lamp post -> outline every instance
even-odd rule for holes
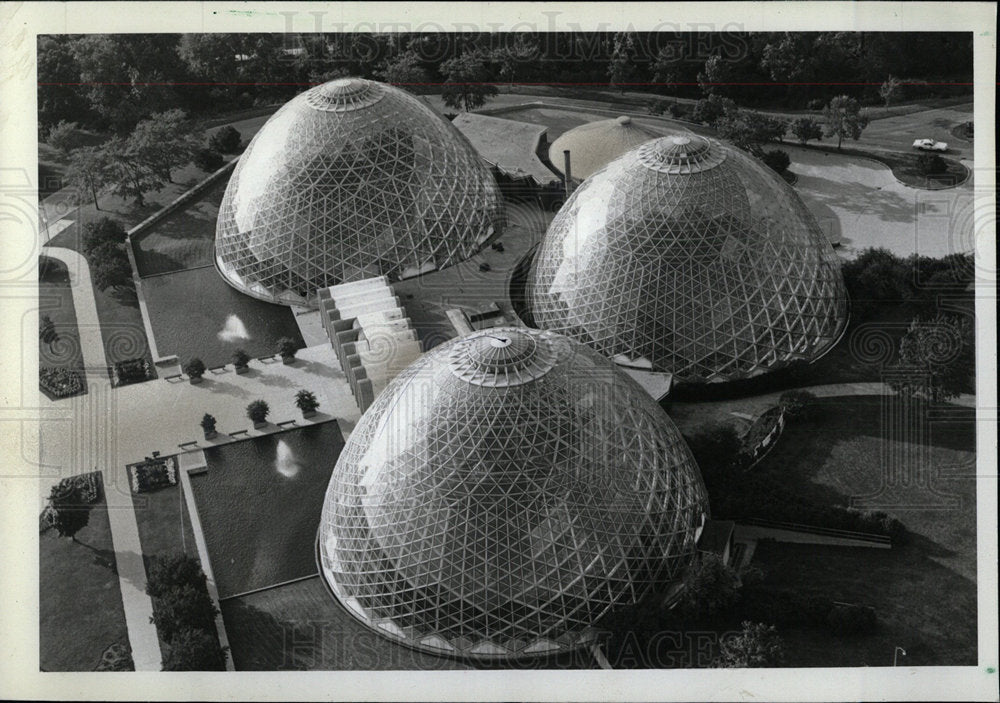
[[[902,653],[905,658],[907,652],[902,647],[896,646],[894,649],[893,664],[894,668],[897,664],[897,660],[898,654]]]

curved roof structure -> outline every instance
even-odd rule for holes
[[[451,265],[473,256],[504,224],[503,202],[493,178],[467,140],[445,119],[410,93],[381,83],[348,77],[317,86],[295,97],[274,114],[251,141],[229,181],[217,221],[216,264],[227,281],[242,292],[276,303],[312,306],[316,289],[377,276],[404,277]]]
[[[583,183],[571,196],[551,224],[533,260],[526,288],[527,313],[533,325],[567,334],[623,365],[673,374],[678,382],[724,381],[752,376],[800,359],[812,360],[836,343],[846,323],[847,301],[838,259],[814,218],[794,191],[766,166],[735,147],[694,135],[676,135],[649,142],[615,160]]]
[[[637,123],[630,116],[620,116],[613,119],[590,122],[571,129],[558,137],[551,145],[549,151],[549,160],[562,174],[564,167],[564,150],[570,150],[570,162],[571,177],[578,180],[583,180],[610,162],[639,145],[664,135],[665,131],[650,126]]]
[[[361,419],[342,452],[327,491],[318,538],[322,574],[338,600],[359,619],[382,634],[427,652],[472,658],[499,659],[567,651],[591,642],[594,623],[615,605],[634,603],[656,587],[670,584],[689,562],[708,506],[700,474],[683,439],[666,414],[622,371],[583,345],[549,331],[497,327],[434,348],[394,380]]]

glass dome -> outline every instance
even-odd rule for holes
[[[549,331],[498,327],[434,348],[395,379],[364,415],[343,449],[327,491],[318,538],[323,576],[340,603],[357,618],[384,635],[425,651],[461,657],[495,659],[554,653],[581,647],[592,640],[595,623],[615,605],[635,603],[653,589],[671,584],[689,562],[708,504],[700,474],[684,441],[666,414],[621,370],[585,346]]]
[[[587,344],[622,365],[672,374],[680,382],[723,381],[753,376],[794,361],[815,359],[836,343],[846,323],[847,301],[838,259],[816,221],[795,192],[765,165],[734,147],[692,134],[663,137],[639,146],[596,172],[573,193],[551,224],[532,262],[525,290],[526,316],[534,326],[561,332]]]
[[[219,213],[216,235],[216,264],[227,281],[242,292],[276,303],[312,306],[316,289],[376,276],[403,277],[455,264],[472,256],[504,225],[503,203],[494,179],[466,139],[451,123],[408,92],[377,82],[348,77],[319,85],[292,99],[271,117],[246,148],[230,180]]]

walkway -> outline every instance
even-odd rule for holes
[[[43,255],[60,261],[66,264],[78,325],[80,345],[88,380],[108,380],[105,351],[89,268],[85,258],[74,250],[47,246],[43,251]]]

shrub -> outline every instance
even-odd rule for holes
[[[201,427],[207,433],[216,431],[217,422],[215,418],[210,414],[206,413],[203,417],[200,423]]]
[[[720,641],[721,654],[719,665],[729,668],[773,667],[781,663],[784,657],[784,645],[774,626],[744,621],[740,632],[734,636],[726,637]]]
[[[811,118],[803,117],[795,120],[792,124],[792,131],[794,135],[802,144],[806,144],[810,139],[814,139],[818,140],[822,138],[822,128],[820,124]]]
[[[224,160],[220,153],[212,149],[206,148],[202,148],[197,151],[194,156],[193,161],[196,166],[203,171],[208,172],[213,172],[222,167]]]
[[[269,413],[269,406],[266,401],[259,399],[251,402],[246,409],[247,417],[255,423],[261,423],[265,422]]]
[[[736,571],[723,562],[720,557],[714,554],[704,554],[699,557],[698,563],[687,581],[685,589],[678,606],[684,617],[694,619],[698,621],[711,620],[728,613],[736,603],[739,597],[738,587],[739,579]]]
[[[939,174],[947,171],[947,164],[943,158],[936,154],[920,154],[916,160],[917,169],[921,174],[926,176]]]
[[[687,105],[681,103],[675,102],[671,103],[668,109],[672,117],[676,118],[680,118],[686,115],[689,111]]]
[[[189,376],[193,378],[198,378],[202,377],[206,370],[206,366],[200,358],[194,357],[183,368],[184,372]]]
[[[247,366],[252,357],[242,348],[235,350],[231,358],[234,365],[240,367]]]
[[[95,669],[95,671],[134,671],[134,665],[129,647],[121,643],[115,643],[110,646],[104,651],[100,662]]]
[[[82,246],[84,255],[89,259],[100,258],[99,250],[106,245],[110,244],[117,247],[125,242],[127,238],[127,232],[119,222],[108,217],[103,217],[95,221],[89,222],[84,226],[84,230]]]
[[[226,125],[214,133],[209,140],[209,145],[210,149],[220,153],[234,153],[238,151],[242,141],[240,132],[230,125]]]
[[[162,637],[169,641],[179,632],[189,628],[207,630],[214,626],[214,619],[218,611],[206,589],[189,584],[184,584],[171,587],[163,592],[154,599],[152,620]]]
[[[784,174],[791,162],[789,155],[783,150],[773,150],[764,152],[762,159],[766,165],[779,174]]]
[[[814,98],[816,99],[809,100],[807,104],[807,109],[814,111],[819,111],[823,110],[826,105],[826,101],[821,98]]]
[[[203,629],[185,628],[178,630],[170,641],[170,651],[163,661],[163,671],[220,671],[225,670],[227,648],[220,646],[216,634]]]
[[[146,593],[152,597],[157,597],[176,587],[190,585],[198,588],[205,587],[207,579],[197,559],[182,553],[165,555],[157,555],[151,559],[147,570],[148,576],[147,580]]]
[[[696,122],[707,124],[713,124],[727,112],[736,110],[736,106],[735,102],[727,98],[722,98],[714,94],[706,98],[698,100],[693,109],[692,114],[692,120]]]
[[[303,413],[315,411],[319,406],[319,403],[316,397],[311,391],[305,390],[299,390],[295,397],[295,404]]]
[[[66,398],[84,392],[85,386],[81,373],[76,370],[59,367],[39,367],[39,384],[41,389],[53,398]]]
[[[648,113],[652,115],[662,115],[674,104],[670,101],[665,99],[659,99],[648,102]]]
[[[278,353],[283,357],[294,357],[295,353],[297,350],[298,346],[294,340],[288,337],[281,337],[277,343]]]
[[[783,409],[784,413],[787,418],[805,418],[808,412],[809,406],[816,401],[816,396],[812,393],[805,390],[793,389],[782,394],[779,399],[779,406]]]
[[[136,383],[143,382],[153,377],[149,362],[143,358],[137,358],[120,361],[113,364],[111,368],[111,376],[112,386],[116,387]]]

